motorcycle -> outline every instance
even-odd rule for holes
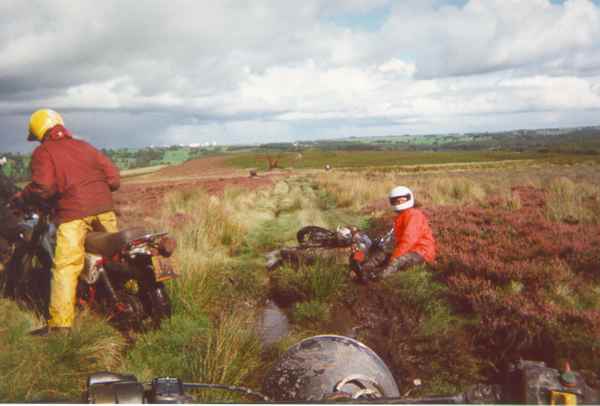
[[[266,373],[261,392],[244,387],[205,383],[187,383],[175,377],[158,377],[147,383],[141,382],[133,375],[104,372],[98,372],[88,377],[83,401],[91,404],[102,403],[196,403],[191,391],[214,390],[233,392],[244,395],[250,400],[275,404],[303,403],[392,404],[566,404],[597,404],[600,400],[600,391],[588,385],[581,373],[571,370],[568,364],[561,370],[550,368],[543,362],[520,360],[509,364],[500,383],[476,383],[461,393],[420,397],[409,397],[412,391],[422,384],[420,380],[415,380],[413,388],[399,387],[385,362],[370,348],[363,343],[348,337],[332,335],[321,335],[307,338],[289,348],[272,366]]]
[[[374,239],[370,238],[367,233],[352,226],[342,226],[333,231],[322,227],[310,225],[302,228],[298,231],[296,236],[299,244],[297,247],[280,249],[267,254],[267,269],[272,270],[286,262],[294,264],[298,262],[299,253],[304,250],[318,248],[326,249],[337,248],[350,248],[349,266],[351,277],[361,283],[377,279],[378,273],[387,263],[395,245],[393,228],[384,234]]]
[[[105,315],[112,324],[122,331],[143,330],[149,323],[152,328],[158,328],[163,320],[171,316],[171,304],[164,283],[177,276],[170,256],[176,248],[176,242],[165,233],[149,233],[141,227],[135,227],[112,233],[97,231],[88,232],[85,242],[85,266],[78,279],[76,301],[78,306],[86,306]],[[20,206],[21,218],[21,231],[13,246],[13,253],[5,269],[4,291],[5,295],[29,306],[47,318],[50,295],[51,272],[56,242],[56,227],[51,223],[49,211],[44,209]]]

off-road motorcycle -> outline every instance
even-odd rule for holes
[[[361,283],[378,278],[376,270],[381,269],[387,263],[394,246],[394,234],[392,229],[373,240],[363,231],[351,226],[342,226],[333,231],[322,227],[310,225],[302,228],[298,231],[296,236],[299,244],[297,247],[285,248],[267,253],[267,269],[272,270],[285,263],[295,264],[302,261],[298,259],[305,250],[313,249],[350,248],[349,266],[352,277]],[[368,268],[363,265],[370,264]]]
[[[83,400],[91,404],[100,403],[150,403],[155,404],[172,403],[196,403],[195,397],[205,391],[233,392],[243,396],[246,402],[255,401],[277,404],[303,403],[380,405],[385,404],[524,404],[555,405],[600,404],[600,391],[587,383],[582,373],[571,370],[567,362],[562,370],[547,367],[544,362],[520,360],[509,364],[502,372],[501,378],[492,382],[471,384],[461,393],[439,395],[435,394],[423,397],[409,397],[414,390],[423,390],[421,380],[414,380],[412,386],[399,386],[385,362],[370,348],[363,343],[348,337],[332,335],[321,335],[307,338],[293,345],[275,361],[264,377],[261,392],[245,387],[206,383],[187,383],[175,377],[158,377],[149,382],[140,382],[135,375],[99,372],[88,377]]]
[[[86,306],[106,316],[110,322],[123,331],[158,327],[163,319],[170,317],[171,311],[170,300],[163,283],[177,276],[170,257],[177,243],[165,233],[149,233],[142,228],[136,227],[113,233],[95,231],[88,233],[85,243],[85,264],[78,281],[76,298],[78,306]],[[20,237],[14,242],[12,255],[4,273],[4,295],[30,306],[44,316],[48,317],[51,275],[55,245],[56,228],[50,221],[50,210],[28,207],[18,207],[22,220]]]

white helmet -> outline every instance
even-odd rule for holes
[[[389,196],[390,203],[394,209],[394,210],[398,212],[410,208],[414,206],[414,195],[412,191],[408,188],[404,186],[396,186],[390,191]],[[402,196],[409,198],[406,202],[396,205],[393,204],[393,199],[399,197],[404,197]]]

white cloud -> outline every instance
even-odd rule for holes
[[[572,123],[574,117],[589,121],[594,116],[583,112],[600,108],[600,7],[588,0],[570,0],[558,5],[546,0],[471,0],[459,8],[440,0],[413,0],[398,2],[387,0],[309,0],[301,3],[272,0],[241,2],[232,0],[198,1],[191,0],[134,2],[110,1],[101,2],[60,0],[37,2],[37,7],[18,1],[0,1],[0,122],[17,134],[16,124],[37,107],[50,106],[76,118],[76,125],[88,126],[92,141],[104,129],[93,121],[80,121],[100,111],[105,118],[114,113],[122,125],[125,113],[135,113],[136,125],[149,128],[138,133],[166,138],[149,140],[157,145],[215,131],[225,140],[287,137],[316,136],[354,131],[390,131],[412,125],[419,131],[443,131],[463,126],[488,125],[500,128],[526,122],[527,112],[531,112],[531,123]],[[390,9],[380,28],[366,32],[322,17],[349,14],[354,18]]]

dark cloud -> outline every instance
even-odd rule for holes
[[[573,0],[557,3],[546,0],[530,0],[526,2],[446,0],[346,0],[289,2],[277,0],[239,2],[234,0],[202,1],[189,0],[129,2],[110,0],[100,2],[64,0],[29,2],[6,0],[0,3],[0,124],[3,131],[0,150],[26,150],[31,147],[22,140],[29,114],[38,107],[52,107],[64,115],[69,126],[101,147],[136,146],[215,140],[227,143],[328,136],[360,131],[389,133],[401,129],[430,132],[452,130],[465,125],[464,117],[479,117],[481,125],[510,126],[509,115],[531,116],[531,123],[540,123],[540,116],[572,123],[562,111],[587,112],[600,106],[600,7],[588,0]],[[582,113],[567,116],[591,121],[593,115]]]

